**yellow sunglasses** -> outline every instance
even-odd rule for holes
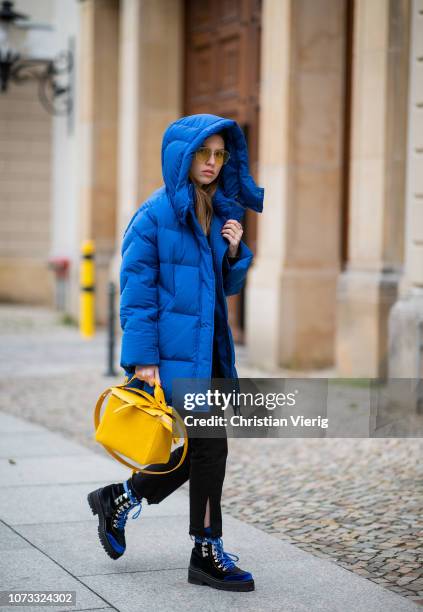
[[[195,152],[196,160],[202,163],[206,163],[210,158],[213,151],[208,147],[201,147]],[[227,163],[230,157],[230,153],[223,149],[219,149],[214,151],[215,159],[217,165],[223,165]]]

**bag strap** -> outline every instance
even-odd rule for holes
[[[150,474],[167,474],[179,468],[185,459],[188,448],[188,436],[185,424],[176,409],[173,409],[172,415],[169,415],[179,424],[179,433],[184,435],[178,437],[184,437],[184,446],[182,455],[180,460],[176,466],[169,470],[158,472],[139,468],[125,460],[114,450],[103,444],[102,445],[108,453],[114,457],[119,462],[132,469],[133,473],[140,472]],[[99,396],[94,413],[94,421],[95,429],[96,431],[100,423],[100,413],[105,397],[114,389],[110,387]],[[131,388],[130,391],[138,391],[140,395],[151,397],[151,395],[143,391]],[[129,381],[121,385],[115,385],[120,388],[123,387],[133,380],[135,376]]]

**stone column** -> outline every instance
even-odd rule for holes
[[[259,154],[259,183],[265,187],[264,211],[258,218],[258,251],[247,284],[247,346],[250,363],[271,370],[281,367],[296,368],[323,367],[332,364],[335,327],[335,290],[339,267],[339,224],[342,171],[342,129],[345,27],[345,1],[265,0],[263,4],[262,29]]]
[[[358,0],[355,4],[353,70],[352,134],[351,147],[349,242],[348,263],[339,279],[337,297],[338,304],[337,313],[336,362],[339,375],[351,377],[377,377],[386,375],[388,343],[388,319],[389,311],[396,298],[403,257],[405,154],[407,108],[409,0]]]
[[[121,258],[121,246],[124,231],[133,214],[147,197],[163,183],[161,163],[161,149],[162,135],[168,124],[182,115],[183,37],[182,33],[183,17],[182,0],[121,0],[119,64],[120,68],[119,93],[118,199],[117,218],[117,231],[114,256],[111,267],[111,277],[118,283]]]
[[[80,3],[81,37],[79,53],[80,76],[78,86],[79,103],[78,132],[78,139],[80,158],[80,193],[79,197],[80,215],[80,227],[79,232],[80,242],[86,239],[94,239],[96,249],[96,314],[98,322],[104,323],[106,319],[107,305],[107,287],[110,259],[114,251],[116,227],[116,166],[117,132],[118,34],[119,4],[118,0],[86,0]]]
[[[421,15],[422,3],[414,0],[411,7],[411,37],[409,63],[410,69],[410,80],[408,109],[409,119],[408,124],[406,200],[405,259],[399,298],[391,310],[389,320],[389,378],[423,378],[423,346],[419,348],[419,344],[423,342],[423,185],[423,70],[422,66],[423,48],[423,20]]]
[[[122,0],[120,8],[119,59],[119,83],[118,87],[119,105],[118,124],[119,128],[118,139],[118,156],[117,160],[118,172],[118,205],[116,211],[117,231],[115,249],[127,223],[135,210],[139,199],[138,184],[138,178],[140,150],[141,145],[138,136],[139,131],[140,97],[140,39],[141,3],[137,0]]]

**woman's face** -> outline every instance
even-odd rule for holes
[[[218,150],[224,149],[224,140],[219,134],[213,134],[203,141],[201,146],[210,148],[213,152],[207,162],[199,162],[194,154],[190,170],[192,175],[200,185],[209,184],[216,179],[220,172],[222,165],[219,165],[216,161],[214,152]]]

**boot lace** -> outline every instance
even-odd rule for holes
[[[225,552],[223,548],[223,542],[222,538],[208,538],[208,541],[210,541],[214,547],[216,552],[216,555],[220,563],[225,570],[229,570],[235,568],[235,561],[239,561],[239,556],[229,552]]]
[[[239,561],[239,557],[235,554],[224,551],[222,538],[213,538],[200,536],[196,536],[190,535],[191,540],[199,543],[203,543],[207,542],[212,544],[213,549],[215,553],[216,558],[219,563],[225,570],[229,570],[235,567],[235,562]]]
[[[141,512],[142,508],[142,500],[138,500],[132,493],[125,481],[123,484],[128,501],[126,501],[120,505],[116,512],[115,519],[113,523],[114,527],[121,530],[125,528],[129,513],[132,509],[138,507],[137,512],[133,514],[131,518],[134,519],[138,518]],[[117,499],[118,503],[126,496],[123,494]]]

